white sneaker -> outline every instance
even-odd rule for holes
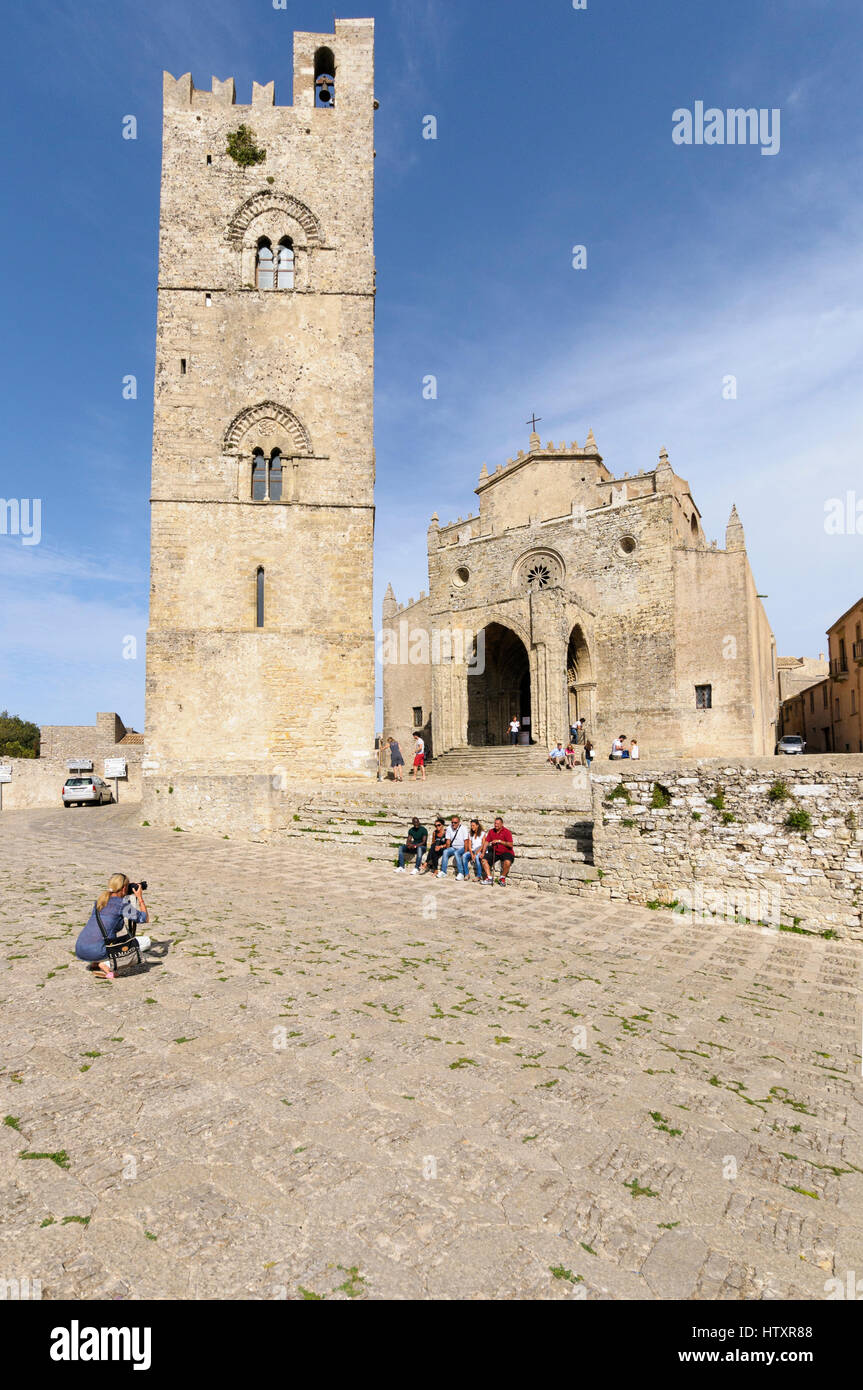
[[[405,869],[402,867],[397,866],[395,869],[395,872],[400,873],[404,873]]]
[[[411,871],[412,875],[418,875],[419,871],[415,866]]]
[[[444,877],[443,871],[442,870],[438,870],[436,874],[436,877],[440,878]]]
[[[456,876],[457,880],[464,880],[465,875],[462,873],[458,873]]]

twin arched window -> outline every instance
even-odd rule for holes
[[[270,501],[281,501],[283,493],[283,462],[281,451],[277,449],[273,450],[268,459],[259,447],[253,451],[252,464],[252,500],[257,502]]]
[[[274,249],[269,238],[261,237],[258,242],[255,266],[255,283],[257,288],[262,290],[283,289],[293,289],[295,282],[295,253],[292,238],[285,236]]]

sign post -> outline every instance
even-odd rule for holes
[[[114,788],[115,802],[119,803],[119,780],[127,778],[127,767],[126,760],[122,758],[106,758],[104,764],[104,776],[108,780],[114,779]]]
[[[10,764],[0,764],[0,812],[2,812],[3,803],[2,799],[3,795],[3,785],[12,781],[12,768]]]

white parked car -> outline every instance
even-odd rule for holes
[[[776,755],[785,754],[802,754],[805,750],[806,744],[801,735],[786,735],[781,738],[776,746]]]
[[[70,776],[66,780],[62,789],[62,800],[65,807],[75,805],[111,803],[113,799],[113,794],[109,785],[97,776],[87,774]]]

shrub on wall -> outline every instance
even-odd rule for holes
[[[614,788],[607,798],[608,803],[621,798],[627,805],[631,804],[631,796],[627,788],[621,783]]]
[[[242,123],[237,130],[228,134],[227,139],[227,152],[234,161],[241,167],[248,167],[262,163],[266,158],[266,150],[256,145],[254,133],[249,127]]]

